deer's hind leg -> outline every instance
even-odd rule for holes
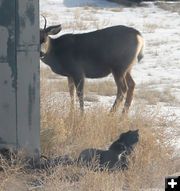
[[[128,111],[130,106],[132,102],[134,89],[135,87],[135,83],[130,73],[128,72],[127,72],[125,77],[128,88],[127,92],[126,99],[124,106],[123,113],[129,112]]]
[[[113,75],[116,83],[117,89],[117,93],[115,101],[111,109],[111,112],[115,112],[118,108],[124,97],[127,91],[127,85],[126,80],[123,74],[122,76],[121,73],[120,73],[116,71],[117,72],[113,72]]]

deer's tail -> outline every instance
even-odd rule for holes
[[[139,47],[138,50],[138,54],[137,57],[139,63],[140,61],[144,56],[144,52],[145,42],[144,38],[140,35],[138,35],[139,46],[137,47]]]

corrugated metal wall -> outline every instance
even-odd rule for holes
[[[40,139],[40,99],[39,88],[40,84],[39,75],[39,0],[0,0],[0,147],[12,147],[19,150],[24,149],[28,154],[39,155]]]

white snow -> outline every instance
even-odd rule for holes
[[[179,100],[174,107],[165,105],[160,107],[163,112],[170,111],[175,114],[178,120],[178,127],[180,123],[180,15],[175,12],[166,11],[159,8],[152,3],[146,3],[147,6],[134,8],[120,7],[118,4],[109,2],[104,0],[40,0],[40,10],[41,14],[46,16],[48,21],[48,25],[61,23],[64,28],[60,34],[67,33],[73,33],[84,32],[115,25],[125,25],[133,27],[140,30],[146,41],[145,56],[141,63],[137,63],[133,68],[132,75],[137,85],[146,84],[146,88],[155,88],[161,91],[168,89],[169,92]],[[102,96],[98,99],[100,103],[107,103],[112,102],[114,98],[107,98],[107,96]],[[175,142],[176,148],[176,153],[180,153],[180,138],[176,138]],[[41,24],[42,28],[44,24],[43,18],[40,18]],[[81,29],[82,25],[86,26],[84,30]],[[78,27],[78,22],[80,23],[79,28]]]

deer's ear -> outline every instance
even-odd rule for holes
[[[61,25],[55,25],[57,26],[52,26],[48,27],[45,29],[48,35],[54,35],[58,34],[61,30]]]

